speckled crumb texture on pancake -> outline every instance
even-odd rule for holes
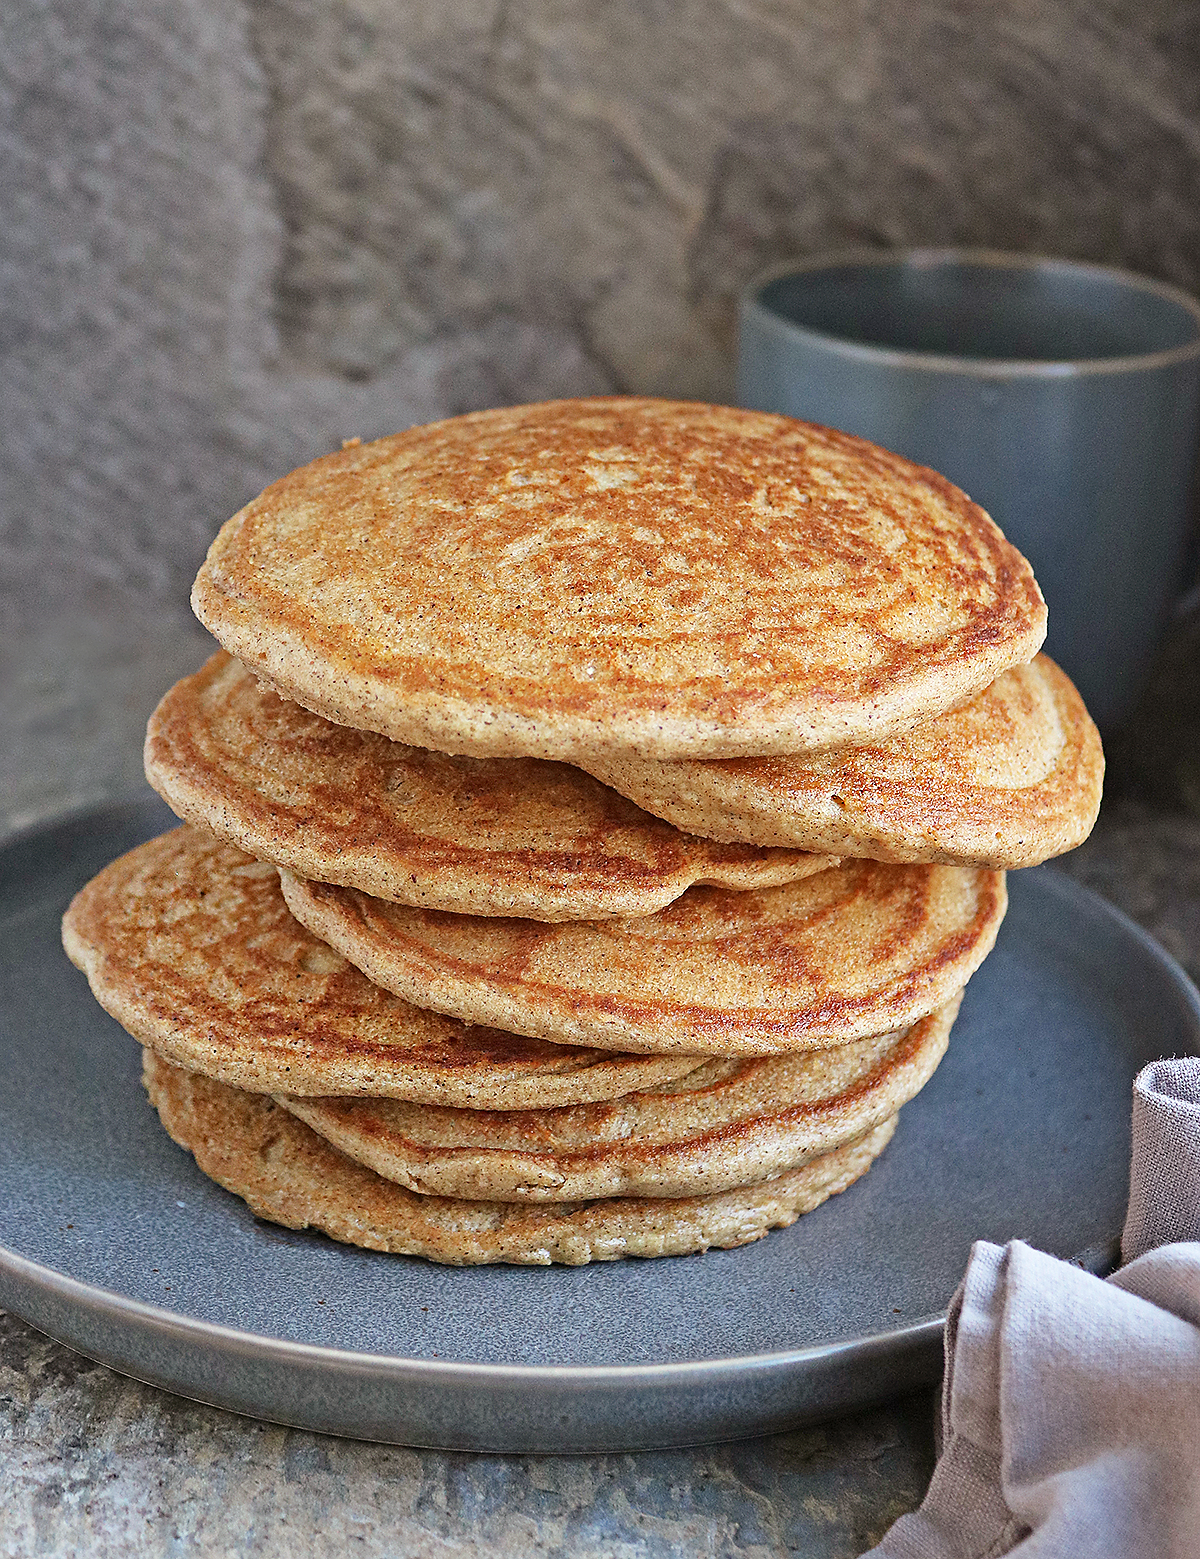
[[[193,609],[220,642],[285,695],[334,721],[426,748],[478,756],[532,756],[576,762],[625,752],[658,759],[735,757],[815,751],[874,740],[960,704],[1039,650],[1046,610],[1029,566],[979,507],[942,477],[854,437],[770,414],[690,403],[611,397],[477,412],[329,455],[275,483],[223,527],[194,583]]]
[[[853,861],[793,884],[749,893],[695,887],[652,917],[549,925],[527,920],[459,916],[395,905],[355,891],[280,874],[285,898],[296,917],[381,985],[460,1019],[567,1042],[659,1053],[747,1055],[819,1048],[904,1027],[935,1010],[961,989],[990,950],[1007,904],[1003,874],[981,869]]]
[[[546,1107],[603,1099],[677,1079],[700,1064],[700,1058],[632,1056],[561,1045],[461,1023],[405,1002],[370,983],[360,972],[296,922],[282,899],[276,869],[196,830],[181,828],[143,844],[108,866],[76,895],[64,918],[63,937],[68,956],[85,972],[100,1004],[138,1040],[184,1066],[238,1087],[265,1092],[381,1095],[456,1107],[496,1109]]]
[[[674,1197],[712,1194],[770,1179],[858,1138],[892,1116],[923,1087],[944,1055],[959,999],[905,1031],[798,1056],[713,1061],[675,1084],[615,1101],[546,1111],[492,1112],[440,1109],[374,1099],[275,1099],[351,1158],[414,1192],[486,1200],[547,1203],[621,1196]]]
[[[352,886],[393,901],[480,915],[524,915],[548,921],[651,914],[698,881],[736,888],[765,887],[806,876],[836,862],[830,856],[711,841],[682,833],[575,767],[533,759],[480,759],[430,752],[334,724],[263,688],[240,663],[221,652],[166,694],[149,722],[145,750],[146,776],[178,814],[259,857],[288,867],[305,877]]]
[[[1076,847],[1090,833],[1100,806],[1104,761],[1099,735],[1071,681],[1047,656],[1039,655],[1031,664],[1008,670],[971,703],[877,746],[854,747],[811,758],[787,757],[668,763],[622,758],[592,764],[598,778],[678,826],[723,840],[833,852],[885,860],[1015,868],[1033,865]]]
[[[769,1182],[712,1196],[671,1199],[616,1198],[592,1202],[530,1206],[417,1195],[354,1162],[264,1095],[244,1092],[175,1067],[146,1051],[144,1073],[146,1089],[169,1135],[193,1155],[202,1172],[246,1201],[255,1215],[290,1228],[316,1228],[345,1243],[457,1265],[499,1262],[535,1265],[685,1254],[745,1244],[790,1223],[860,1177],[888,1143],[896,1125],[893,1116],[862,1138]]]

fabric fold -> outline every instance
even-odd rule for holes
[[[1191,1559],[1200,1552],[1200,1092],[1200,1058],[1153,1063],[1135,1081],[1130,1207],[1122,1245],[1127,1264],[1106,1280],[1015,1240],[1005,1247],[978,1242],[948,1316],[942,1410],[943,1450],[921,1509],[899,1519],[872,1555],[879,1559],[989,1559],[1012,1552],[1026,1559],[1071,1559],[1084,1554],[1126,1559]]]
[[[1143,1068],[1134,1086],[1130,1200],[1122,1240],[1122,1261],[1127,1264],[1146,1252],[1164,1244],[1200,1240],[1200,1058],[1164,1059]]]

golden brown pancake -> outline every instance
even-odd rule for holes
[[[240,663],[221,653],[168,692],[149,721],[145,752],[146,776],[182,818],[207,828],[254,855],[288,867],[303,876],[353,886],[389,900],[464,913],[529,916],[546,921],[651,914],[698,881],[736,888],[769,886],[810,874],[835,862],[829,857],[686,836],[573,766],[532,759],[481,759],[447,756],[335,725],[262,687]]]
[[[683,1254],[750,1243],[776,1227],[787,1226],[862,1175],[886,1145],[895,1128],[894,1116],[859,1139],[771,1181],[711,1196],[674,1199],[613,1198],[592,1202],[528,1206],[417,1195],[352,1161],[267,1097],[241,1091],[182,1070],[146,1051],[143,1081],[170,1137],[191,1153],[204,1173],[246,1201],[256,1215],[291,1228],[317,1228],[342,1242],[459,1265],[499,1262],[540,1265]]]
[[[1046,610],[1029,566],[979,507],[939,475],[846,434],[759,412],[630,397],[558,402],[474,413],[331,454],[274,484],[223,527],[195,581],[193,607],[220,642],[283,693],[331,720],[429,749],[480,756],[534,756],[578,763],[621,752],[665,760],[808,752],[875,740],[962,703],[1040,648]]]
[[[670,1197],[706,1195],[770,1179],[859,1137],[892,1116],[923,1087],[944,1055],[959,998],[905,1031],[802,1055],[711,1062],[675,1083],[618,1100],[557,1109],[498,1112],[433,1108],[390,1100],[275,1098],[350,1158],[414,1192],[485,1200],[546,1203],[620,1196]]]
[[[410,1004],[380,989],[296,922],[284,905],[275,868],[189,828],[181,828],[140,846],[109,865],[76,896],[63,920],[63,943],[105,1009],[135,1037],[173,1061],[238,1087],[296,1094],[377,1094],[457,1107],[538,1108],[608,1098],[675,1079],[700,1064],[699,1058],[630,1056],[557,1045],[458,1022]]]
[[[666,763],[624,758],[593,763],[597,777],[678,826],[722,840],[823,851],[885,860],[1014,868],[1032,865],[1076,847],[1091,831],[1100,805],[1104,763],[1099,735],[1071,681],[1047,656],[1039,655],[1030,665],[1010,669],[968,704],[878,745],[848,748],[819,756]]]
[[[694,887],[666,908],[646,918],[557,924],[453,915],[392,904],[359,892],[281,874],[284,896],[297,918],[387,989],[464,1020],[573,1043],[659,1053],[754,1055],[820,1048],[904,1027],[942,1006],[963,986],[991,948],[1006,906],[1004,874],[979,869],[854,861],[782,887],[744,893]]]

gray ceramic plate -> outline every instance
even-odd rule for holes
[[[1014,1238],[1102,1264],[1123,1221],[1132,1076],[1149,1058],[1200,1049],[1200,997],[1177,966],[1137,927],[1063,876],[1044,869],[1010,877],[1012,906],[995,953],[972,983],[946,1059],[926,1090],[904,1110],[895,1140],[864,1180],[788,1229],[739,1251],[570,1269],[442,1268],[414,1259],[367,1253],[255,1221],[243,1204],[208,1181],[162,1131],[139,1086],[139,1049],[98,1007],[59,947],[58,919],[69,895],[110,858],[175,821],[152,800],[72,817],[0,848],[0,1247],[0,1305],[115,1369],[205,1402],[315,1430],[421,1445],[476,1449],[569,1451],[698,1443],[778,1430],[937,1378],[943,1314],[975,1238]]]

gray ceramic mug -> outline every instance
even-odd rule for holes
[[[1112,726],[1130,712],[1180,584],[1200,423],[1200,305],[1177,288],[1093,264],[980,251],[929,251],[846,253],[788,265],[758,279],[743,296],[740,317],[738,400],[745,406],[783,412],[857,433],[945,474],[987,509],[1034,566],[1049,607],[1048,651],[1072,676],[1101,726]]]

